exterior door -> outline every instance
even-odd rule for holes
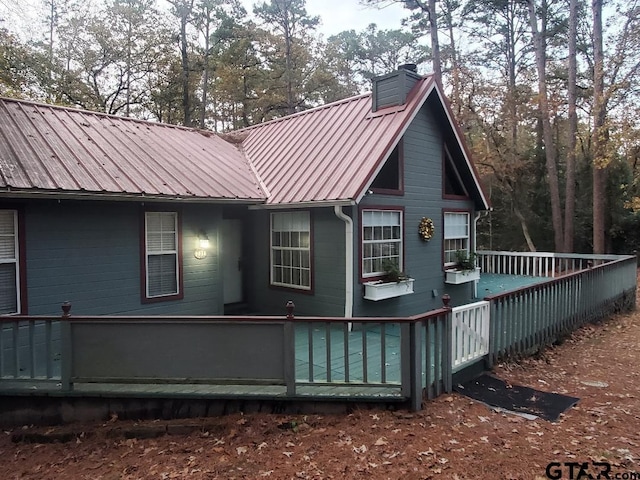
[[[242,221],[234,219],[223,219],[222,238],[222,249],[221,253],[222,259],[223,281],[223,292],[224,304],[243,302],[242,248]]]

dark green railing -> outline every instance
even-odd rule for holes
[[[0,392],[39,394],[54,391],[58,394],[81,395],[111,394],[117,392],[153,394],[190,393],[205,396],[233,396],[281,398],[343,398],[408,400],[413,408],[420,409],[424,390],[429,399],[451,389],[451,309],[445,308],[412,317],[398,318],[354,318],[294,317],[291,305],[285,317],[200,317],[71,316],[68,311],[61,317],[0,317]]]
[[[289,398],[353,398],[385,401],[391,399],[408,401],[412,409],[421,409],[423,397],[432,398],[451,390],[454,357],[464,360],[468,332],[453,331],[453,311],[447,307],[411,317],[359,318],[294,317],[293,305],[288,305],[287,314],[280,317],[206,317],[116,316],[82,317],[70,315],[68,303],[61,317],[0,316],[0,393],[74,395],[139,394],[145,386],[154,386],[156,396],[190,392],[194,395],[214,397]],[[484,298],[490,302],[488,365],[504,357],[529,353],[553,341],[584,323],[600,320],[619,309],[635,306],[636,258],[628,256],[585,258],[581,256],[543,265],[559,276],[535,285]],[[492,265],[523,265],[525,270],[541,264],[538,256],[523,260],[499,252],[501,256]],[[485,322],[459,320],[464,329],[485,327]],[[575,270],[584,260],[588,266],[581,270]]]

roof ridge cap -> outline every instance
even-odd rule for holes
[[[166,123],[166,122],[147,120],[130,117],[126,117],[108,113],[69,106],[53,104],[40,101],[22,99],[0,96],[0,101],[5,101],[19,104],[35,106],[76,113],[94,115],[99,117],[103,117],[143,124],[164,127],[172,128],[200,133],[206,136],[217,135],[217,133],[209,130]]]
[[[361,94],[349,97],[318,106],[278,118],[272,119],[268,121],[260,123],[229,132],[229,134],[239,134],[249,130],[284,121],[301,116],[310,114],[321,110],[330,108],[337,105],[344,104],[359,100],[363,98],[371,96],[371,92]]]

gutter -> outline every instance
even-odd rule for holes
[[[345,222],[345,305],[344,314],[345,318],[351,318],[353,315],[353,290],[354,272],[353,263],[354,259],[353,230],[353,220],[343,212],[341,205],[334,205],[334,214],[340,219]]]

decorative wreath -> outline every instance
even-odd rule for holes
[[[433,237],[435,228],[433,221],[429,218],[423,217],[419,225],[419,233],[423,241],[429,241]]]

